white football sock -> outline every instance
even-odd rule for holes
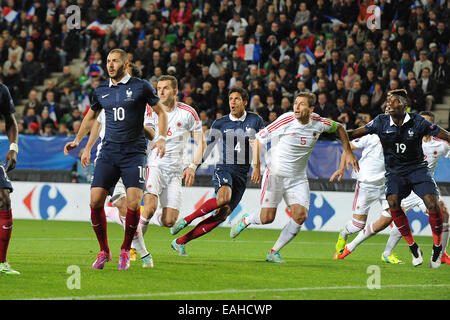
[[[165,225],[162,222],[161,217],[162,219],[162,212],[155,212],[153,216],[150,219],[149,223],[159,226],[163,227]]]
[[[346,246],[350,251],[354,251],[358,245],[376,233],[373,232],[373,223],[371,223],[367,225],[366,226],[362,231],[360,231],[353,241],[346,245]]]
[[[244,223],[247,225],[252,224],[260,225],[262,224],[260,216],[260,211],[249,216],[244,219]]]
[[[123,218],[120,216],[119,209],[116,207],[108,207],[108,206],[104,208],[106,216],[113,222],[117,223],[123,226],[124,228],[125,224],[125,218]]]
[[[446,252],[446,249],[448,245],[449,235],[449,224],[445,222],[443,223],[442,232],[442,242],[441,242],[443,247],[442,248],[442,252]]]
[[[395,224],[392,224],[392,227],[390,233],[389,238],[386,244],[385,251],[384,249],[383,255],[386,257],[390,256],[392,254],[393,250],[400,240],[401,240],[402,236],[400,232]]]
[[[140,227],[140,225],[139,225],[133,239],[132,243],[132,247],[136,249],[138,252],[141,258],[147,255],[148,254],[143,237],[142,229]]]
[[[348,221],[343,230],[341,233],[341,235],[346,241],[348,237],[348,236],[355,233],[359,232],[365,228],[366,222],[352,218],[352,220]]]
[[[301,229],[301,225],[298,224],[291,218],[284,228],[282,230],[279,237],[271,250],[278,251],[280,250],[293,239]]]
[[[150,219],[147,219],[141,216],[140,218],[139,225],[140,230],[141,228],[142,234],[143,235],[145,235],[146,231],[147,231],[148,225],[150,221]]]

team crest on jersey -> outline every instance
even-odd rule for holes
[[[408,135],[410,139],[411,138],[414,136],[414,132],[411,127],[408,131]]]
[[[181,122],[177,122],[177,127],[179,127],[179,129],[182,125],[182,123]]]
[[[131,88],[129,88],[126,90],[126,94],[127,98],[126,97],[125,101],[133,101],[134,99],[132,97],[133,92],[132,92]]]

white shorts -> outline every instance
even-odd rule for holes
[[[125,197],[126,195],[126,189],[123,183],[122,178],[120,178],[114,188],[114,191],[111,197],[110,201],[113,205],[119,200]]]
[[[371,207],[374,203],[379,202],[382,209],[382,213],[384,216],[386,211],[389,207],[385,194],[385,184],[370,184],[357,181],[352,209],[352,213],[358,215],[367,215]]]
[[[290,206],[294,204],[298,204],[308,209],[310,204],[310,193],[308,179],[291,178],[275,175],[270,173],[269,168],[267,168],[262,181],[261,198],[260,202],[262,208],[277,208],[282,199],[284,198],[286,205]]]
[[[182,183],[181,174],[178,172],[174,172],[163,170],[156,166],[147,167],[146,188],[144,194],[151,194],[155,195],[159,197],[159,201],[162,208],[172,208],[180,211],[181,205],[182,187]]]

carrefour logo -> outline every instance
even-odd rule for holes
[[[67,204],[67,201],[57,187],[49,185],[43,185],[41,186],[35,186],[27,195],[23,200],[24,204],[29,211],[32,217],[46,220],[55,218]]]

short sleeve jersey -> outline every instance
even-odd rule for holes
[[[420,115],[413,113],[407,113],[403,123],[399,128],[393,121],[390,115],[382,114],[379,115],[365,126],[369,133],[373,133],[378,135],[382,144],[385,161],[386,175],[395,174],[408,174],[418,169],[427,167],[427,163],[424,159],[424,155],[422,147],[422,137],[426,135],[436,136],[440,130],[440,127],[426,120]]]
[[[250,168],[252,154],[252,150],[249,144],[249,139],[255,139],[256,133],[264,128],[264,121],[260,116],[252,112],[245,112],[241,118],[237,119],[230,114],[226,115],[221,118],[214,121],[207,137],[207,143],[209,147],[213,143],[218,144],[219,148],[220,159],[216,166],[227,166],[229,169],[237,171],[243,174],[247,174]]]
[[[294,116],[294,112],[287,112],[278,118],[264,129],[257,134],[257,137],[260,142],[266,144],[270,142],[271,146],[266,157],[268,165],[272,173],[285,177],[298,177],[303,179],[307,178],[306,171],[310,154],[321,133],[326,132],[332,133],[336,131],[337,125],[334,121],[329,119],[320,117],[318,114],[312,113],[308,124],[301,124]]]
[[[179,171],[183,169],[183,157],[185,149],[192,132],[202,132],[202,124],[197,113],[194,108],[181,102],[176,102],[176,106],[172,112],[166,112],[168,119],[168,128],[166,136],[166,152],[162,159],[157,154],[157,149],[151,150],[151,144],[148,145],[148,166],[161,166],[170,171]],[[148,107],[145,118],[145,125],[154,127],[156,136],[159,134],[157,125],[158,123],[158,117],[154,111],[149,107]]]
[[[156,91],[148,81],[132,77],[127,75],[116,85],[112,85],[111,81],[102,83],[94,90],[93,101],[91,108],[95,111],[105,109],[105,134],[104,141],[113,143],[128,144],[138,143],[143,146],[145,152],[145,139],[143,130],[144,118],[147,103],[151,106],[157,105],[159,100]]]

